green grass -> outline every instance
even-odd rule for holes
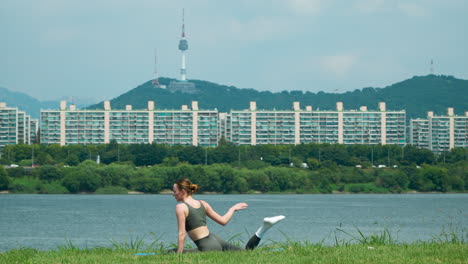
[[[113,248],[81,248],[73,244],[71,240],[66,240],[66,244],[57,248],[57,250],[42,251],[28,248],[22,248],[0,253],[0,263],[158,263],[301,263],[318,263],[322,264],[349,263],[393,263],[397,264],[416,263],[468,263],[468,249],[466,228],[451,224],[443,228],[439,235],[427,242],[404,243],[396,241],[388,229],[384,228],[381,232],[366,235],[357,227],[352,231],[345,231],[341,226],[336,229],[334,246],[324,245],[323,241],[319,243],[293,241],[284,234],[287,239],[285,242],[276,242],[272,241],[261,243],[260,247],[252,251],[224,252],[203,252],[182,254],[166,253],[168,249],[175,248],[176,244],[164,245],[159,237],[151,233],[154,242],[145,245],[145,237],[139,237],[131,238],[129,242],[116,242],[111,240]],[[230,239],[230,242],[239,245],[244,243],[238,240],[238,234]],[[141,256],[133,255],[138,252],[155,253],[155,255]]]
[[[392,245],[372,246],[358,244],[343,246],[336,246],[308,245],[297,243],[288,246],[285,250],[277,251],[268,251],[264,248],[259,248],[253,251],[229,252],[209,252],[182,254],[159,254],[147,256],[137,256],[133,255],[135,251],[131,250],[101,248],[87,249],[61,249],[53,251],[40,251],[32,249],[21,249],[0,253],[0,263],[237,263],[355,263],[464,263],[468,263],[468,245],[453,243],[424,243],[401,245]]]

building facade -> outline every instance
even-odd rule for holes
[[[7,107],[6,103],[0,102],[0,148],[9,145],[22,143],[26,144],[30,144],[34,143],[37,135],[37,120],[32,118],[24,112],[15,107]]]
[[[403,146],[407,143],[406,128],[406,111],[388,111],[384,102],[379,103],[377,110],[369,110],[364,105],[358,110],[345,110],[342,103],[338,102],[335,110],[313,110],[311,105],[301,109],[298,102],[293,103],[291,110],[258,110],[255,102],[251,102],[248,109],[220,113],[216,110],[200,110],[196,101],[192,102],[191,108],[184,104],[179,110],[156,110],[153,102],[149,100],[147,109],[133,110],[131,105],[127,105],[125,110],[112,110],[109,101],[104,102],[104,110],[77,110],[73,104],[68,107],[63,100],[59,110],[41,110],[40,128],[41,132],[41,143],[66,145],[73,144],[106,144],[113,140],[122,144],[131,144],[152,143],[174,145],[188,145],[208,147],[215,147],[222,137],[238,145],[287,144],[303,144],[312,143],[382,145],[390,144]],[[455,116],[451,107],[446,116],[436,116],[430,111],[427,119],[411,119],[409,131],[409,143],[418,147],[426,148],[438,153],[457,147],[468,148],[468,113],[464,116]],[[29,140],[27,130],[36,131],[32,121],[27,122],[28,117],[16,109],[2,107],[2,142],[17,142],[21,139],[32,142],[34,133],[29,132]],[[26,134],[14,132],[18,130]]]
[[[445,151],[448,151],[456,147],[464,148],[468,148],[468,112],[465,112],[465,116],[460,116],[454,115],[454,108],[448,108],[447,115],[441,116],[435,116],[433,111],[428,112],[427,119],[412,119],[410,122],[410,143],[415,146],[428,149],[436,153],[441,153]]]
[[[189,145],[211,147],[217,145],[219,132],[218,125],[218,110],[200,110],[196,101],[192,102],[192,106],[190,110],[187,105],[183,105],[181,110],[155,110],[154,101],[148,101],[148,109],[138,110],[133,110],[131,105],[127,105],[125,110],[112,110],[109,101],[104,102],[104,110],[77,110],[74,105],[67,106],[66,102],[62,100],[60,110],[41,110],[41,143],[66,145],[73,144],[106,144],[113,140],[121,144],[130,144],[153,143],[175,145]]]
[[[255,102],[251,102],[249,110],[237,111],[231,111],[227,118],[227,127],[226,134],[229,140],[239,145],[278,144],[328,143],[333,144],[368,144],[372,145],[381,144],[392,144],[404,146],[406,142],[406,111],[387,111],[384,103],[379,103],[379,109],[375,111],[370,111],[365,107],[361,107],[359,111],[353,110],[344,110],[341,102],[337,103],[336,111],[313,111],[312,106],[308,106],[304,109],[300,109],[299,102],[294,102],[291,111],[273,110],[257,110]]]

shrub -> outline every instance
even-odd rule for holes
[[[53,183],[49,183],[41,185],[40,188],[39,193],[44,194],[65,194],[69,193],[68,189],[61,185],[60,182],[51,182]]]
[[[41,190],[42,186],[42,182],[39,179],[26,177],[24,178],[13,178],[12,182],[9,188],[10,192],[15,193],[37,193]]]
[[[98,188],[95,193],[96,194],[128,194],[128,190],[126,188],[119,186],[108,186],[106,187]]]

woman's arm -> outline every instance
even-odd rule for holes
[[[189,209],[183,204],[178,204],[176,207],[176,214],[178,225],[178,241],[177,245],[178,245],[177,249],[177,253],[182,253],[184,248],[185,241],[186,235],[186,229],[185,225],[186,219],[186,211]]]
[[[244,203],[240,203],[236,204],[229,209],[223,216],[221,216],[215,211],[212,208],[206,201],[200,201],[204,204],[206,211],[207,216],[219,224],[224,226],[225,225],[229,222],[233,215],[235,211],[242,210],[247,208],[248,204]]]

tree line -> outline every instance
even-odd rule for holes
[[[290,165],[299,166],[304,162],[312,168],[325,165],[330,166],[353,166],[360,165],[365,168],[379,165],[392,166],[403,166],[428,164],[432,165],[449,164],[468,160],[468,149],[459,148],[437,155],[426,149],[417,148],[411,145],[403,147],[395,145],[359,145],[325,144],[275,145],[239,146],[222,139],[217,147],[208,147],[176,145],[172,146],[161,144],[136,144],[124,145],[112,140],[109,144],[91,145],[72,145],[62,146],[55,144],[48,145],[42,144],[27,145],[23,144],[7,145],[1,150],[0,164],[6,165],[15,164],[20,166],[43,165],[62,165],[75,166],[86,160],[94,160],[106,165],[116,162],[129,162],[137,166],[150,166],[163,163],[167,159],[173,159],[193,165],[208,165],[220,163],[234,164],[246,166],[252,166],[256,164],[276,166]]]
[[[2,150],[1,163],[6,165],[17,164],[18,167],[0,168],[0,190],[8,190],[15,193],[78,193],[82,192],[113,193],[125,193],[129,191],[156,193],[172,188],[172,184],[179,178],[187,177],[200,184],[202,192],[232,193],[267,192],[318,193],[343,192],[402,192],[411,190],[426,192],[462,192],[468,190],[468,149],[456,149],[437,155],[428,150],[416,148],[410,145],[403,147],[392,145],[382,146],[323,144],[238,146],[222,139],[218,147],[210,148],[191,146],[173,146],[154,144],[126,145],[118,144],[114,141],[109,144],[99,145],[9,145]]]

